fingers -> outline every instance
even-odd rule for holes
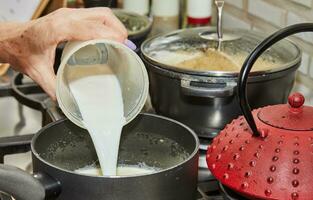
[[[102,7],[95,7],[97,8],[79,9],[74,10],[72,11],[77,12],[81,20],[87,20],[85,19],[97,21],[102,23],[103,24],[107,25],[107,26],[117,30],[118,31],[126,37],[127,37],[127,30],[123,24],[114,14],[110,8]]]
[[[82,40],[97,39],[101,38],[110,39],[120,42],[124,42],[128,35],[126,29],[122,23],[118,19],[109,8],[92,8],[88,9],[78,9],[66,10],[72,13],[68,19],[67,25],[61,27],[61,33],[65,31],[65,37],[61,40]],[[65,13],[62,14],[65,15]]]
[[[109,26],[104,25],[99,23],[93,23],[93,21],[85,20],[85,21],[78,23],[72,23],[72,26],[76,27],[74,29],[79,31],[73,31],[75,32],[70,31],[68,35],[67,40],[86,40],[97,39],[101,38],[108,39],[123,43],[126,40],[127,36],[126,36],[117,30]],[[68,27],[72,30],[73,30],[73,27]]]
[[[92,9],[91,12],[98,13],[99,13],[99,16],[103,16],[103,23],[107,26],[117,30],[125,37],[128,35],[127,30],[123,24],[114,14],[111,9],[107,9],[107,11],[105,12],[103,12],[103,8],[94,8],[96,9]]]

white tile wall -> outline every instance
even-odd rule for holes
[[[247,22],[246,22],[239,18],[231,14],[225,12],[223,15],[223,27],[228,28],[237,28],[246,29],[250,30],[251,28],[251,24],[250,24]]]
[[[268,36],[272,33],[276,31],[276,28],[274,28],[270,26],[265,26],[257,24],[253,24],[252,26],[252,30],[258,31],[258,32],[266,34],[263,36]]]
[[[313,22],[313,0],[243,0],[243,2],[248,1],[248,7],[241,8],[242,4],[236,0],[227,0],[227,2],[238,9],[225,9],[225,14],[228,14],[224,19],[224,23],[231,27],[236,27],[236,24],[243,28],[249,28],[266,33],[267,34],[276,30],[280,27],[284,27],[291,24],[307,22]],[[294,90],[302,93],[306,98],[306,105],[313,105],[313,33],[303,33],[296,36],[302,39],[297,41],[303,51],[302,60],[302,64],[299,69],[299,74],[298,78],[299,82],[295,85]],[[237,14],[241,12],[241,15]],[[245,13],[249,13],[246,16]]]
[[[313,78],[313,57],[310,57],[310,62],[308,68],[308,73],[311,78]],[[313,56],[312,54],[311,56]]]
[[[243,0],[225,0],[225,2],[238,8],[243,9]]]
[[[290,0],[292,1],[307,7],[310,8],[312,8],[312,0]]]
[[[273,5],[267,2],[265,2],[262,0],[249,0],[248,9],[249,13],[258,17],[268,22],[277,26],[282,27],[285,25],[285,22],[287,11],[279,7]]]
[[[287,25],[292,25],[292,24],[308,22],[313,22],[313,17],[312,15],[312,19],[307,19],[304,17],[291,11],[289,11],[287,15]],[[303,33],[297,34],[298,37],[308,42],[313,43],[313,33],[307,32],[308,33]]]
[[[299,70],[300,71],[304,74],[308,74],[308,69],[310,62],[310,57],[307,53],[303,52],[302,55],[302,60]]]
[[[291,11],[289,11],[287,15],[287,25],[291,25],[294,24],[308,21],[308,20],[301,16]]]

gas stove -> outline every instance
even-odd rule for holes
[[[57,104],[50,99],[43,91],[40,87],[28,78],[19,73],[15,73],[10,77],[11,81],[6,84],[0,84],[0,97],[14,97],[19,102],[20,106],[23,105],[40,112],[42,117],[41,126],[44,126],[52,122],[56,121],[65,117]],[[210,141],[206,140],[201,140],[199,169],[198,195],[197,200],[220,200],[224,199],[220,191],[220,188],[216,179],[210,173],[206,166],[205,156],[206,148]],[[27,152],[30,152],[30,143],[34,133],[23,135],[18,135],[15,133],[8,137],[0,137],[0,163],[4,163],[4,156]],[[25,123],[25,118],[19,109],[20,119],[18,125],[21,128]],[[12,200],[10,196],[0,192],[0,200]],[[32,171],[30,156],[28,154],[28,164],[26,170]],[[149,105],[144,108],[144,112],[154,112]]]

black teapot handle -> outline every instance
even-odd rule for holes
[[[247,81],[249,73],[252,67],[258,58],[265,51],[270,47],[279,41],[291,35],[302,32],[313,32],[313,23],[300,23],[302,24],[297,24],[289,26],[278,31],[268,37],[259,44],[249,55],[245,61],[241,69],[238,80],[238,94],[240,106],[244,116],[252,131],[254,136],[261,136],[257,128],[255,121],[251,112],[251,108],[248,102],[247,93]]]

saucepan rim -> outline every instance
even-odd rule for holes
[[[193,151],[184,161],[170,167],[151,173],[134,175],[126,176],[95,176],[76,173],[73,171],[65,169],[62,168],[52,164],[47,161],[40,156],[35,147],[35,144],[38,137],[46,132],[46,130],[58,124],[63,123],[70,120],[66,118],[51,123],[45,126],[36,133],[31,142],[31,150],[34,156],[41,162],[50,167],[58,170],[64,173],[68,173],[72,175],[83,176],[81,177],[97,178],[101,179],[105,178],[109,178],[120,179],[142,177],[158,175],[170,171],[183,165],[189,162],[196,156],[197,156],[200,144],[199,141],[198,137],[193,130],[184,124],[175,120],[162,116],[154,114],[148,113],[141,113],[137,116],[148,116],[161,119],[166,120],[186,129],[193,137],[194,139],[195,147]]]

